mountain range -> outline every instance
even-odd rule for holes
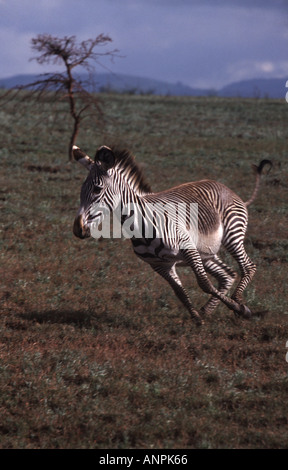
[[[286,86],[286,79],[282,78],[262,79],[253,79],[240,81],[229,84],[218,90],[214,89],[209,89],[193,88],[180,82],[174,83],[170,83],[149,78],[140,77],[121,74],[101,73],[93,76],[93,87],[89,86],[89,91],[102,92],[113,92],[137,94],[147,94],[181,96],[209,96],[230,97],[259,98],[284,99],[288,89]],[[0,79],[0,88],[10,89],[16,87],[31,84],[42,77],[38,75],[16,75],[11,77]],[[79,75],[76,79],[80,79],[83,83],[87,82],[88,75]]]

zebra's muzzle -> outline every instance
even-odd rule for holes
[[[77,216],[74,221],[73,230],[74,235],[82,239],[90,237],[90,231],[89,227],[84,225],[83,222],[83,218],[81,214]]]

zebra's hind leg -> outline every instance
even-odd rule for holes
[[[218,291],[224,294],[226,294],[234,282],[238,274],[228,266],[216,255],[208,259],[203,259],[203,264],[206,272],[207,272],[213,276],[218,280]],[[220,299],[212,295],[205,305],[201,308],[200,312],[203,314],[210,314],[213,312],[220,302]]]
[[[231,298],[237,302],[242,304],[242,296],[243,292],[247,286],[251,281],[256,271],[256,266],[251,260],[247,254],[245,250],[243,242],[242,242],[235,246],[225,246],[229,252],[234,258],[238,262],[239,268],[240,266],[241,277],[240,281],[235,290]]]
[[[189,248],[182,249],[183,258],[186,262],[192,269],[195,273],[198,284],[203,291],[212,295],[216,297],[222,301],[227,307],[235,312],[235,314],[248,318],[252,317],[251,316],[251,312],[248,307],[235,301],[234,299],[228,297],[224,294],[216,289],[211,282],[208,277],[198,250],[193,247]]]
[[[199,314],[193,307],[186,291],[182,285],[181,281],[177,274],[174,263],[173,266],[162,263],[164,264],[158,263],[160,264],[155,264],[151,265],[155,272],[159,274],[169,283],[176,295],[179,299],[185,306],[189,312],[191,317],[193,321],[195,321],[197,325],[201,325],[203,322]]]

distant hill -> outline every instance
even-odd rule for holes
[[[207,90],[192,88],[180,82],[174,84],[149,78],[119,74],[96,74],[95,79],[96,91],[109,91],[137,93],[161,95],[191,96],[202,96],[203,94],[207,94]]]
[[[97,74],[93,77],[93,87],[89,87],[89,91],[102,92],[118,92],[137,93],[161,95],[190,96],[202,96],[211,93],[209,90],[195,89],[183,84],[180,82],[174,84],[154,79],[120,74],[103,73]],[[38,75],[18,75],[3,79],[0,79],[0,88],[4,88],[9,89],[35,82],[38,79],[42,77]],[[87,80],[87,75],[79,75],[78,77],[82,80],[84,85]]]
[[[286,79],[254,79],[236,82],[228,85],[219,90],[207,89],[193,88],[180,82],[174,84],[149,78],[140,77],[121,74],[102,73],[100,74],[95,74],[93,88],[89,87],[89,91],[102,92],[122,92],[138,94],[172,95],[175,96],[204,96],[237,97],[260,98],[284,98],[288,89],[285,87],[286,83]],[[22,85],[26,85],[39,79],[39,75],[18,75],[3,79],[0,79],[0,88],[10,89]],[[83,82],[87,81],[87,75],[80,75],[79,77]]]
[[[286,92],[288,91],[286,87],[285,87],[287,79],[254,79],[236,82],[228,85],[221,89],[218,93],[219,96],[226,97],[236,97],[273,98],[285,98]]]

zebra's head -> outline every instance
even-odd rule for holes
[[[85,238],[90,237],[92,225],[97,226],[103,221],[106,211],[113,208],[117,202],[116,197],[111,186],[111,170],[115,163],[115,157],[113,152],[109,147],[103,146],[97,150],[94,161],[77,147],[73,146],[73,152],[74,158],[87,168],[89,172],[87,177],[81,188],[80,201],[80,207],[77,215],[74,221],[73,230],[74,235],[80,238]]]

